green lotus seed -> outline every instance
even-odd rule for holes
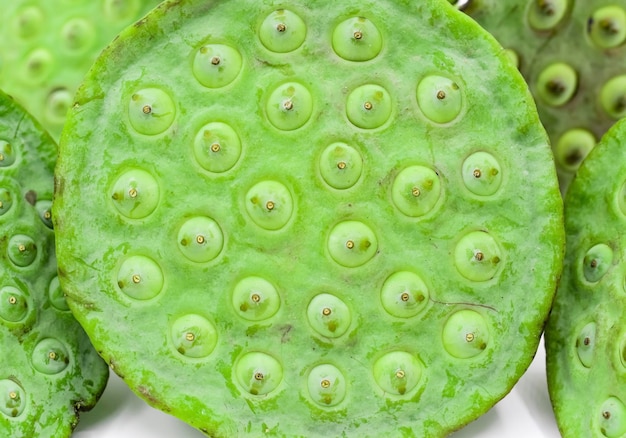
[[[570,65],[563,63],[553,63],[540,72],[538,77],[536,86],[537,90],[537,94],[548,106],[558,107],[568,103],[572,98],[577,90],[578,82],[578,76],[576,72]]]
[[[48,289],[48,297],[53,307],[60,311],[66,311],[70,310],[64,293],[60,286],[60,284],[58,276],[55,276],[50,282]]]
[[[263,278],[255,276],[250,276],[239,281],[233,290],[232,299],[232,304],[235,311],[240,317],[250,321],[262,321],[274,316],[279,309],[281,304],[281,300],[277,290],[271,283]]]
[[[176,319],[172,324],[170,330],[171,339],[174,347],[181,355],[190,358],[204,358],[211,354],[216,347],[218,338],[217,331],[213,323],[208,320],[204,317],[196,314],[189,314]]]
[[[164,132],[172,125],[176,116],[176,107],[173,100],[167,92],[157,88],[146,88],[137,91],[131,96],[128,102],[128,116],[131,125],[136,132],[146,135],[156,135]]]
[[[588,31],[591,39],[599,48],[604,49],[614,48],[623,44],[626,39],[626,11],[621,7],[613,5],[608,5],[595,10],[589,20],[589,24]]]
[[[373,372],[374,378],[379,387],[387,394],[400,395],[405,395],[414,389],[420,381],[422,373],[422,366],[418,359],[413,355],[409,353],[401,351],[395,351],[384,355],[376,361],[373,367]]]
[[[528,21],[531,27],[539,31],[546,31],[555,28],[561,21],[567,12],[568,4],[567,0],[531,0],[528,12]]]
[[[329,364],[323,364],[315,367],[310,371],[307,379],[307,383],[309,395],[314,402],[321,406],[326,407],[336,406],[344,400],[347,392],[347,382],[342,372],[336,366]]]
[[[328,338],[337,338],[345,334],[351,325],[352,317],[351,312],[347,305],[338,297],[327,293],[323,293],[316,296],[312,299],[307,308],[307,318],[310,325],[318,334]]]
[[[4,216],[11,208],[13,204],[13,197],[10,191],[4,188],[0,188],[0,217]],[[0,143],[1,145],[1,140]]]
[[[114,183],[109,192],[113,204],[117,211],[123,216],[129,219],[141,219],[145,218],[155,211],[160,199],[160,192],[159,185],[154,177],[149,173],[140,169],[130,169],[120,175]]]
[[[583,129],[571,129],[564,133],[559,139],[556,145],[555,156],[558,164],[564,169],[572,173],[576,171],[584,159],[588,154],[596,145],[596,140],[593,134],[587,130]]]
[[[268,50],[278,53],[286,53],[295,50],[301,46],[306,37],[307,30],[306,25],[302,19],[292,11],[283,9],[275,11],[265,18],[259,30],[259,37],[262,43]]]
[[[272,125],[280,130],[287,131],[291,131],[302,127],[311,117],[313,110],[313,99],[311,93],[304,85],[294,82],[288,82],[277,87],[270,95],[266,104],[266,110],[267,116]]]
[[[74,18],[66,23],[61,30],[62,39],[67,49],[76,52],[83,52],[90,49],[95,40],[95,27],[87,20],[80,18]]]
[[[582,365],[587,368],[590,368],[593,358],[595,344],[596,330],[596,322],[590,322],[583,327],[576,340],[576,349],[578,357]]]
[[[69,110],[73,103],[73,95],[65,88],[59,88],[54,90],[49,94],[45,104],[44,116],[49,123],[56,124],[63,124]]]
[[[21,77],[32,85],[38,85],[47,78],[53,69],[54,59],[53,55],[47,50],[42,48],[39,48],[32,51],[27,57],[24,66],[24,70]]]
[[[17,417],[24,412],[27,404],[26,395],[22,387],[14,381],[10,379],[0,380],[0,412],[6,416],[12,418]]]
[[[255,224],[264,229],[272,231],[278,230],[286,226],[293,213],[294,207],[294,203],[290,191],[281,183],[274,181],[262,181],[253,186],[246,194],[246,210],[249,216]]]
[[[0,140],[0,168],[4,167],[8,167],[14,164],[16,160],[17,152],[11,143],[4,140]]]
[[[45,19],[43,11],[39,7],[32,5],[28,5],[19,10],[13,20],[14,33],[23,39],[34,39],[42,30]]]
[[[600,103],[605,112],[614,119],[620,119],[626,116],[626,75],[622,75],[614,77],[605,83],[600,92]]]
[[[626,407],[622,401],[616,397],[609,397],[601,406],[598,414],[598,427],[603,436],[610,438],[618,438],[623,437],[626,432]]]
[[[386,279],[381,290],[381,300],[383,307],[390,315],[400,318],[409,318],[417,315],[425,309],[428,303],[429,295],[428,289],[422,278],[413,272],[401,271],[393,274]]]
[[[192,261],[200,263],[208,262],[216,258],[222,250],[224,242],[224,235],[219,225],[213,219],[206,217],[195,217],[187,220],[180,228],[177,239],[179,249],[185,257]]]
[[[205,125],[200,129],[195,138],[193,148],[195,157],[200,166],[209,172],[222,173],[231,169],[237,162],[241,155],[242,148],[241,141],[238,135],[232,127],[224,123],[218,122],[213,122]]]
[[[138,15],[141,6],[141,0],[104,0],[103,5],[103,9],[104,15],[107,19],[115,21],[122,21],[126,22],[131,20]]]
[[[365,264],[375,256],[378,249],[378,242],[375,234],[370,227],[361,222],[355,221],[347,221],[337,224],[331,231],[327,243],[329,253],[333,260],[340,265],[351,268],[360,266]]]
[[[45,338],[38,342],[33,351],[32,358],[32,364],[34,369],[41,373],[50,375],[60,373],[68,367],[70,360],[70,356],[64,344],[57,339],[49,338]]]
[[[52,201],[46,200],[41,200],[36,202],[35,207],[41,220],[47,227],[51,229],[53,228],[52,217]]]
[[[251,352],[243,355],[235,365],[235,375],[240,386],[248,393],[254,395],[265,395],[277,389],[283,378],[283,369],[280,363],[273,357],[267,354],[260,352]]]
[[[455,249],[454,260],[457,269],[462,276],[472,281],[486,281],[494,278],[498,270],[502,263],[502,252],[497,242],[491,235],[486,232],[480,231],[473,231],[463,236],[458,242]]]
[[[239,74],[242,68],[243,61],[240,52],[229,46],[221,44],[208,44],[201,47],[196,53],[193,63],[192,70],[195,77],[202,85],[208,88],[220,88],[232,83]]]
[[[456,312],[451,315],[446,322],[443,331],[443,344],[447,352],[454,357],[462,359],[468,359],[476,356],[486,350],[489,344],[490,336],[488,327],[484,316],[477,312],[472,310],[465,309]]]
[[[0,291],[0,318],[8,322],[18,322],[25,319],[29,311],[29,300],[26,294],[18,288],[10,286],[4,286]]]
[[[433,122],[440,124],[450,123],[459,117],[463,108],[463,104],[464,100],[463,93],[458,83],[447,77],[436,75],[431,75],[423,78],[419,83],[417,87],[417,102],[420,109],[426,118]]]
[[[320,173],[325,182],[331,187],[340,190],[347,189],[355,185],[361,176],[363,167],[363,159],[361,155],[355,148],[343,143],[338,142],[330,145],[323,151],[320,157],[319,166]]]
[[[360,128],[365,129],[375,129],[385,124],[391,116],[393,103],[390,95],[383,87],[371,84],[367,84],[358,87],[349,94],[346,104],[346,114],[351,123]]]
[[[613,250],[606,244],[601,243],[595,245],[586,252],[583,261],[583,275],[586,280],[593,283],[598,282],[607,273],[613,262]]]
[[[441,197],[442,192],[439,176],[435,171],[428,167],[416,165],[406,168],[399,172],[394,181],[392,187],[392,200],[395,206],[404,214],[411,217],[420,217],[425,215],[432,211]]]
[[[164,284],[164,277],[162,269],[155,261],[148,257],[140,255],[135,255],[127,258],[123,261],[118,271],[117,280],[117,285],[124,294],[131,298],[138,300],[148,300],[154,298],[162,291]]]
[[[15,265],[19,267],[26,267],[32,264],[35,260],[37,256],[37,246],[34,240],[29,236],[21,234],[17,234],[10,238],[7,250],[10,261]]]
[[[362,17],[353,17],[342,22],[335,28],[332,38],[332,46],[337,55],[346,60],[360,62],[370,60],[378,56],[381,51],[383,44],[383,38],[378,28],[373,22],[366,18]]]
[[[463,180],[464,184],[469,191],[479,196],[490,196],[495,194],[501,186],[502,180],[502,170],[496,158],[487,152],[480,151],[472,154],[466,158],[463,164],[462,171]]]

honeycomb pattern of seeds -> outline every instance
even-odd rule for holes
[[[336,296],[328,293],[322,293],[314,297],[310,302],[307,308],[307,320],[312,329],[319,334],[328,338],[337,338],[345,334],[349,328],[352,322],[352,313],[350,309],[343,300]]]
[[[127,296],[136,300],[148,300],[154,298],[161,293],[165,281],[162,269],[157,262],[147,256],[139,255],[135,255],[126,258],[120,265],[117,276],[117,285],[122,292]]]
[[[338,405],[345,399],[348,389],[347,384],[347,380],[342,372],[335,366],[331,364],[322,364],[314,367],[309,373],[307,379],[307,386],[309,397],[318,405],[324,407],[333,407]]]
[[[623,7],[612,5],[601,7],[594,11],[589,21],[588,33],[591,39],[600,49],[609,49],[622,45],[626,39],[626,12]]]
[[[383,46],[383,38],[381,33],[377,26],[370,20],[364,17],[353,17],[343,21],[336,26],[333,32],[332,39],[332,45],[333,49],[338,56],[349,61],[360,62],[372,60],[380,54]]]
[[[23,388],[16,382],[10,379],[2,379],[0,382],[0,413],[7,417],[12,418],[18,417],[23,413],[27,406],[27,397]]]
[[[358,267],[364,265],[374,257],[378,249],[378,240],[373,230],[367,225],[358,221],[345,221],[339,223],[333,227],[329,234],[327,245],[328,251],[332,259],[341,266],[352,268]]]
[[[276,181],[270,181],[269,180],[259,182],[249,189],[245,198],[245,207],[249,217],[258,226],[266,230],[275,231],[285,227],[289,221],[295,208],[293,199],[291,193],[287,187]]]
[[[34,369],[41,373],[51,375],[58,374],[67,369],[70,362],[70,355],[65,345],[57,339],[51,338],[46,338],[39,341],[33,350],[32,357],[32,365]]]
[[[0,188],[0,217],[4,216],[11,208],[13,204],[13,196],[11,192],[5,188]]]
[[[594,322],[590,322],[583,327],[576,339],[576,350],[578,358],[583,366],[590,369],[593,358],[596,341],[596,330],[597,324]]]
[[[262,43],[269,51],[279,53],[286,53],[291,52],[299,48],[305,40],[307,32],[307,26],[300,16],[290,10],[280,9],[273,12],[264,19],[258,32],[259,38]]]
[[[401,271],[391,274],[385,281],[381,289],[381,302],[385,311],[391,315],[398,318],[410,318],[422,313],[428,304],[429,292],[428,288],[420,276],[413,272],[405,271]]]
[[[618,438],[623,436],[626,432],[626,407],[622,401],[617,397],[611,396],[604,401],[600,407],[597,418],[597,427],[599,432],[604,436],[608,438]]]
[[[288,82],[280,85],[271,92],[265,106],[267,118],[273,126],[282,131],[291,131],[303,127],[311,117],[313,112],[313,98],[311,92],[302,84],[295,82]]]
[[[416,96],[418,106],[426,118],[431,121],[438,124],[443,124],[450,123],[459,117],[463,108],[464,97],[462,89],[457,82],[447,77],[436,75],[429,75],[420,80],[417,86]]]
[[[599,97],[601,106],[609,117],[613,119],[618,120],[626,116],[626,75],[620,75],[610,79],[602,86]]]
[[[483,315],[473,310],[465,309],[454,312],[447,320],[442,331],[444,349],[452,356],[461,359],[468,359],[479,355],[488,348],[490,341],[490,332],[487,321]]]
[[[194,58],[192,69],[194,75],[198,82],[204,86],[212,89],[224,87],[234,81],[242,69],[243,62],[242,57],[238,50],[227,45],[221,44],[207,44],[198,49]]]
[[[382,86],[371,84],[366,84],[358,87],[351,92],[348,96],[346,104],[346,114],[351,123],[360,128],[365,129],[375,129],[380,127],[388,121],[393,111],[393,103],[390,94]]]
[[[242,152],[242,146],[241,141],[237,133],[230,125],[220,122],[212,122],[203,126],[198,132],[194,140],[193,148],[195,159],[201,167],[210,172],[219,173],[224,173],[231,169],[236,164],[240,157]]]
[[[574,69],[569,65],[565,63],[560,62],[551,64],[541,71],[537,79],[536,87],[539,98],[548,105],[555,107],[559,107],[564,105],[570,101],[576,92],[578,85],[578,75]]]
[[[130,219],[141,219],[145,218],[154,212],[160,200],[160,190],[158,182],[151,174],[144,170],[143,169],[130,169],[118,176],[109,191],[109,196],[116,210],[124,217]]]
[[[573,172],[577,170],[583,160],[596,145],[596,140],[594,135],[589,131],[585,129],[571,129],[564,133],[558,140],[555,151],[555,158],[560,166],[564,169]]]
[[[60,311],[68,311],[70,310],[64,293],[60,286],[60,282],[58,276],[55,276],[50,282],[48,289],[48,297],[53,307]]]
[[[235,286],[232,295],[232,305],[237,315],[246,320],[251,321],[262,321],[270,318],[276,314],[281,305],[281,301],[280,296],[275,286],[264,278],[256,276],[252,276],[241,279]]]
[[[502,264],[502,251],[497,242],[489,233],[482,231],[473,231],[462,236],[456,245],[454,253],[454,263],[459,273],[464,277],[469,280],[477,282],[486,281],[494,278]]]
[[[28,296],[21,290],[12,286],[4,286],[0,291],[0,319],[12,323],[24,320],[28,314],[30,305]]]
[[[183,356],[190,358],[203,358],[208,356],[212,353],[216,346],[218,341],[218,334],[215,325],[210,321],[204,317],[196,314],[188,314],[178,318],[171,324],[170,331],[171,340],[175,350]]]
[[[537,31],[548,31],[557,27],[566,15],[568,7],[568,0],[531,0],[529,6],[527,19],[530,26]]]
[[[482,196],[490,196],[496,194],[502,183],[502,170],[500,164],[494,156],[487,152],[479,151],[467,157],[463,163],[462,170],[463,182],[466,188],[475,195]]]
[[[379,358],[373,365],[373,374],[376,384],[387,394],[397,395],[401,396],[410,393],[418,384],[421,379],[423,366],[415,356],[407,352],[401,351],[395,351],[386,354]]]
[[[442,189],[439,174],[429,167],[418,165],[405,168],[399,172],[394,181],[391,190],[391,197],[394,205],[405,215],[415,218],[425,216],[433,210],[442,196]]]
[[[129,97],[128,104],[128,115],[129,121],[133,129],[140,134],[149,135],[155,135],[160,134],[167,130],[173,123],[176,117],[176,106],[171,96],[166,91],[155,87],[138,90]]]
[[[237,381],[244,391],[253,396],[262,396],[267,395],[278,388],[283,379],[283,368],[279,361],[272,356],[262,352],[249,352],[240,357],[235,366],[235,376]]]
[[[224,243],[224,236],[220,227],[216,221],[207,217],[194,217],[187,220],[180,228],[177,239],[179,249],[187,259],[200,263],[206,263],[216,258],[222,250]]]
[[[34,263],[37,256],[37,245],[32,237],[22,234],[16,234],[9,239],[7,250],[7,254],[10,261],[17,267],[27,267]]]
[[[0,167],[7,167],[11,166],[15,163],[16,159],[16,151],[12,144],[6,141],[0,139]]]
[[[353,147],[341,142],[337,142],[332,144],[325,148],[320,157],[319,164],[319,170],[323,179],[330,187],[341,190],[347,189],[353,187],[358,181],[362,174],[363,168],[363,159],[358,150]]]
[[[592,283],[595,283],[601,280],[606,274],[612,265],[614,254],[612,248],[602,242],[593,246],[585,253],[582,264],[582,272],[585,280]]]

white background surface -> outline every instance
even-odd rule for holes
[[[463,429],[451,435],[450,438],[560,438],[548,396],[545,369],[545,353],[542,341],[539,347],[536,357],[528,370],[509,394],[486,414]],[[81,414],[81,420],[73,436],[78,438],[207,438],[203,434],[177,419],[150,407],[127,388],[124,382],[112,373],[109,384],[97,406],[92,411]]]

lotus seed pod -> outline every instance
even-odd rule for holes
[[[54,139],[58,142],[69,108],[73,105],[75,91],[101,50],[124,28],[140,18],[152,8],[159,4],[161,0],[81,0],[68,2],[64,0],[0,0],[0,7],[4,24],[0,29],[0,89],[11,95],[49,131]]]
[[[425,0],[412,4],[390,0],[297,0],[282,4],[249,0],[221,2],[167,1],[138,24],[125,30],[102,54],[80,88],[61,141],[53,215],[60,265],[59,283],[67,292],[69,306],[126,383],[151,405],[179,417],[210,436],[393,436],[399,431],[408,436],[444,437],[481,415],[505,395],[532,361],[556,286],[563,253],[562,203],[547,137],[524,81],[489,35],[444,0]],[[130,101],[147,90],[154,99]],[[141,333],[141,355],[135,339],[127,334]]]
[[[0,199],[2,211],[0,219],[0,348],[3,353],[0,359],[0,437],[69,437],[78,422],[79,413],[94,406],[104,389],[108,378],[108,367],[92,346],[85,332],[70,312],[58,280],[51,216],[51,203],[53,195],[53,168],[57,150],[56,144],[34,119],[9,97],[0,93],[0,143],[6,161],[11,164],[0,168]],[[37,15],[33,12],[32,19],[37,19]]]
[[[585,436],[604,437],[622,437],[626,432],[626,343],[626,308],[624,298],[626,291],[626,262],[623,249],[626,242],[623,232],[626,215],[624,204],[626,197],[626,164],[623,147],[626,140],[626,121],[619,121],[607,132],[581,165],[565,197],[566,252],[563,273],[545,333],[548,386],[559,428],[564,438]]]
[[[579,165],[608,128],[626,115],[626,21],[626,0],[596,1],[566,0],[456,0],[457,4],[495,37],[507,51],[515,53],[514,61],[527,82],[536,101],[540,117],[551,139],[561,190],[564,195]]]

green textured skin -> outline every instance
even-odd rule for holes
[[[624,143],[626,139],[626,122],[621,121],[612,127],[579,168],[565,199],[566,253],[563,275],[546,330],[547,369],[550,394],[560,429],[564,437],[622,436],[626,431],[626,412],[612,412],[611,419],[622,425],[619,435],[602,434],[600,428],[603,418],[602,404],[610,397],[617,397],[622,403],[626,402],[626,335],[624,320],[626,313],[623,303],[625,289],[624,274],[626,205],[625,201],[626,165],[624,158]],[[597,244],[607,245],[612,251],[612,260],[605,256],[597,266],[598,275],[585,274],[583,267],[587,252]],[[581,336],[582,328],[591,322],[596,324],[595,336]],[[585,337],[590,337],[589,345],[585,346]],[[586,276],[598,281],[590,282]]]
[[[75,91],[84,76],[103,48],[124,28],[141,17],[158,4],[160,0],[0,0],[0,9],[4,25],[0,27],[0,89],[11,95],[45,127],[58,143],[68,109],[72,105]],[[77,24],[76,30],[72,32],[72,24]]]
[[[10,143],[17,159],[9,166],[0,166],[0,188],[10,193],[12,203],[0,217],[0,263],[2,267],[0,287],[0,344],[3,353],[0,359],[0,436],[20,438],[43,437],[68,437],[77,424],[79,412],[93,407],[106,385],[108,374],[106,363],[99,357],[82,328],[73,317],[61,293],[50,297],[49,288],[57,275],[53,230],[43,222],[35,205],[46,200],[53,200],[53,171],[57,150],[56,144],[30,116],[9,97],[0,94],[0,142]],[[25,266],[17,266],[8,255],[13,236],[19,234],[28,235],[36,243],[36,255],[32,263]],[[49,342],[60,342],[68,355],[58,355],[56,360],[48,361]],[[22,306],[20,295],[26,297],[26,307]],[[20,293],[3,293],[7,288]],[[3,198],[3,206],[7,206],[7,199]],[[13,310],[19,306],[23,311]]]
[[[559,140],[569,129],[584,129],[593,135],[597,141],[618,119],[608,114],[601,104],[600,95],[602,88],[611,78],[626,74],[626,44],[622,43],[612,48],[602,48],[593,43],[589,33],[590,18],[597,9],[613,5],[624,10],[626,6],[626,0],[566,0],[567,9],[563,18],[555,27],[545,30],[535,30],[529,23],[528,12],[531,5],[545,0],[470,0],[465,11],[497,38],[504,48],[515,51],[518,56],[520,71],[526,79],[536,101],[540,118],[549,135],[556,158],[557,171],[562,191],[564,194],[576,170],[588,152],[587,148],[576,144],[563,153],[557,150]],[[578,85],[572,98],[562,106],[552,106],[542,99],[539,92],[538,78],[542,71],[553,62],[562,62],[571,66],[578,76]],[[622,86],[614,97],[626,102],[626,86]]]
[[[62,281],[73,311],[113,370],[149,404],[186,421],[210,436],[444,436],[483,414],[508,392],[532,361],[551,304],[563,256],[562,201],[547,139],[521,76],[504,58],[494,39],[444,1],[289,1],[167,1],[141,22],[127,30],[103,53],[79,90],[61,141],[55,188],[55,226]],[[227,172],[208,172],[195,155],[194,142],[205,123],[228,123],[241,139],[241,156]],[[347,18],[365,16],[378,28],[383,42],[380,53],[369,61],[346,61],[332,50],[332,30]],[[240,53],[243,65],[232,82],[220,88],[203,87],[192,72],[196,54],[207,44],[227,44]],[[302,18],[307,30],[301,46],[279,54],[265,48],[257,33],[265,18],[284,6]],[[326,146],[338,142],[349,144],[363,160],[359,180],[341,189],[330,188],[319,169]],[[281,305],[269,319],[252,322],[243,311],[254,304],[232,305],[237,283],[251,276],[264,279],[258,290],[276,289]],[[446,124],[433,123],[421,112],[416,93],[421,79],[437,73],[457,82],[443,81],[454,99],[437,117],[450,118],[461,101],[460,113]],[[491,154],[500,167],[500,186],[489,196],[474,195],[465,185],[464,160],[479,150]],[[380,303],[385,280],[398,271],[409,271],[418,313],[408,317],[394,316]],[[220,239],[178,234],[193,216],[206,216],[218,224],[224,242],[217,256],[206,262],[193,262],[181,242],[201,241],[220,248]],[[311,93],[312,107],[303,94],[282,102],[285,117],[302,117],[310,108],[311,116],[298,130],[277,129],[268,118],[276,109],[267,103],[277,86],[294,81]],[[415,170],[425,203],[409,204],[404,214],[392,196],[395,183]],[[330,382],[316,381],[322,364],[334,366],[340,375],[332,381],[342,401],[329,394],[326,406],[309,395]],[[352,315],[318,332],[327,308],[313,307],[322,293],[343,301],[332,307],[332,315]],[[349,115],[363,114],[373,101],[374,126],[390,107],[390,117],[377,129],[357,128]],[[346,108],[364,84],[377,85],[372,101]],[[281,183],[269,199],[247,198],[248,191]],[[364,233],[352,241],[341,233],[346,228]],[[140,184],[123,185],[130,171]],[[229,72],[227,57],[214,61]],[[411,185],[402,195],[411,200]]]

